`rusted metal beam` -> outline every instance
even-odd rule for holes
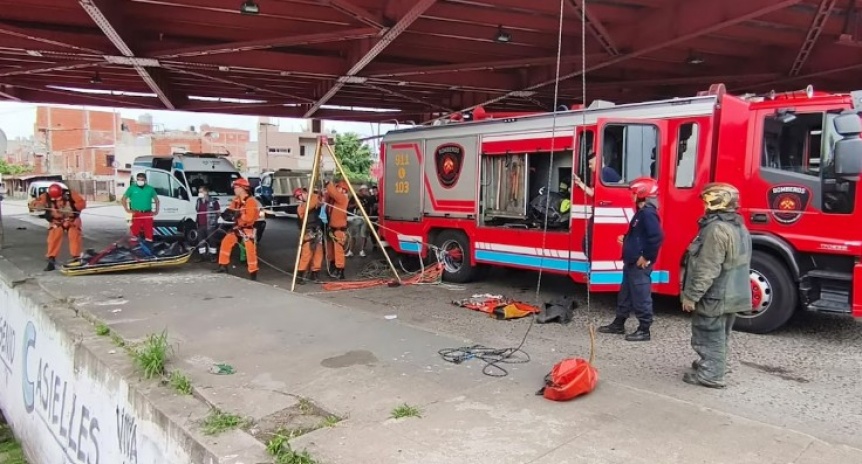
[[[255,85],[246,80],[247,81],[240,82],[200,72],[171,67],[165,68],[176,72],[199,77],[217,82],[233,85],[239,88],[246,89],[251,89],[258,92],[270,94],[308,103],[313,103],[314,100],[304,97],[279,91],[273,90]]]
[[[308,34],[280,37],[267,39],[233,42],[207,46],[190,47],[154,53],[153,57],[159,59],[169,59],[183,57],[191,57],[261,50],[278,47],[302,46],[315,44],[354,40],[378,36],[378,30],[373,28],[359,28],[354,29],[312,34]]]
[[[24,29],[7,23],[0,22],[0,34],[17,37],[35,42],[75,51],[96,54],[104,54],[104,51],[80,46],[65,42],[42,37],[35,35],[33,30]]]
[[[444,111],[451,111],[453,109],[440,105],[407,95],[401,92],[395,91],[386,87],[366,82],[364,85],[366,86],[387,94],[431,108]]]
[[[386,27],[383,23],[382,19],[366,10],[365,9],[354,4],[347,0],[318,0],[318,3],[322,5],[328,6],[354,19],[359,22],[375,28],[379,31]]]
[[[631,52],[596,63],[579,70],[568,73],[559,77],[559,81],[564,81],[592,71],[601,69],[677,45],[682,44],[695,39],[796,4],[803,0],[749,0],[745,2],[717,2],[713,0],[688,0],[678,4],[670,15],[667,9],[657,10],[638,21],[640,28],[629,27],[635,30],[628,41],[637,47]],[[520,90],[508,92],[483,102],[482,105],[493,104],[511,97],[516,97],[527,91],[533,91],[554,84],[558,79],[554,78],[541,81]]]
[[[576,11],[578,18],[586,21],[586,28],[590,33],[599,43],[609,56],[618,56],[621,54],[618,48],[615,44],[610,34],[596,17],[590,13],[590,11],[584,4],[584,0],[569,0],[568,3]]]
[[[407,68],[394,68],[390,71],[378,71],[367,75],[370,77],[397,77],[419,75],[440,74],[491,70],[521,68],[536,66],[550,66],[556,64],[557,56],[545,56],[528,58],[468,63],[459,63],[448,65],[444,65]],[[575,63],[581,61],[581,55],[566,55],[561,57],[561,63]],[[587,59],[600,57],[598,55],[588,55]]]
[[[74,62],[47,64],[0,71],[0,77],[7,77],[29,75],[44,73],[48,72],[63,71],[88,68],[102,65],[105,62],[97,61],[76,61]]]
[[[811,53],[836,4],[836,0],[821,0],[819,7],[808,30],[806,37],[801,46],[788,74],[792,77],[798,75]]]
[[[435,0],[418,0],[402,18],[380,38],[381,39],[351,67],[343,78],[341,78],[304,114],[303,118],[309,118],[338,93],[345,83],[349,82],[354,78],[401,34],[406,30],[429,8],[437,1]]]
[[[19,102],[23,100],[19,96],[18,88],[12,86],[0,85],[0,98],[7,100],[15,101]]]
[[[173,110],[178,108],[172,99],[172,93],[168,87],[167,78],[164,74],[152,69],[148,69],[141,64],[128,41],[122,37],[118,29],[123,29],[117,25],[123,20],[121,13],[116,10],[119,6],[106,0],[79,0],[80,4],[109,40],[125,58],[129,59],[127,64],[131,64],[150,89],[156,94],[166,108]],[[155,66],[159,66],[156,61]]]

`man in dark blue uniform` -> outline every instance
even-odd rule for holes
[[[625,334],[625,322],[633,311],[639,322],[637,330],[624,338],[628,341],[650,341],[650,328],[653,318],[652,289],[651,273],[659,252],[664,236],[657,210],[658,183],[655,179],[645,177],[634,180],[629,186],[638,210],[631,220],[628,232],[617,239],[622,246],[623,270],[623,277],[617,305],[616,316],[613,322],[598,329],[600,333]]]

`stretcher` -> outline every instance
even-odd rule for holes
[[[60,267],[60,271],[63,275],[76,276],[129,271],[180,266],[187,263],[195,250],[187,248],[182,242],[165,243],[167,242],[159,242],[148,246],[142,243],[127,241],[114,243],[100,252],[91,249],[86,251],[81,258],[72,260]]]

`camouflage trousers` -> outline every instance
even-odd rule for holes
[[[729,353],[729,343],[733,325],[736,318],[736,314],[726,314],[716,317],[710,317],[704,316],[695,311],[692,316],[692,335],[691,346],[701,359],[695,363],[697,377],[703,384],[724,385],[724,379],[727,369],[727,357]]]

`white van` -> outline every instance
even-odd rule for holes
[[[56,184],[60,185],[63,189],[67,189],[67,187],[64,183],[55,181],[35,181],[30,184],[28,188],[28,211],[31,213],[35,212],[33,206],[40,196],[46,192],[51,185]]]
[[[155,227],[154,235],[163,238],[177,238],[181,237],[190,242],[197,242],[196,207],[198,190],[203,184],[209,187],[211,196],[217,198],[223,211],[227,208],[234,196],[232,185],[241,175],[232,163],[221,154],[213,154],[182,153],[169,156],[141,156],[134,160],[130,185],[134,185],[135,177],[138,173],[145,173],[149,184],[155,189],[159,197],[160,209],[154,220]],[[261,239],[266,225],[261,217],[255,225],[258,241]]]

